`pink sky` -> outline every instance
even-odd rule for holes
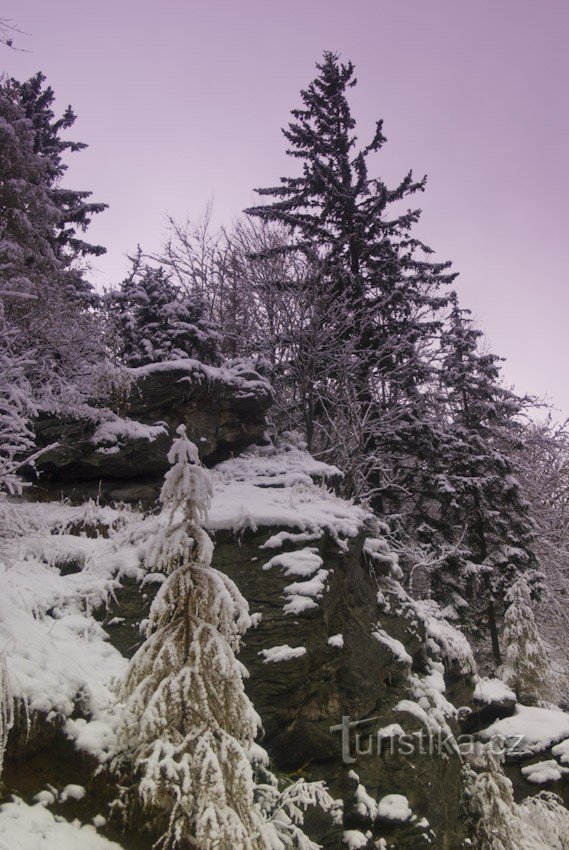
[[[366,140],[376,118],[383,117],[389,142],[376,162],[377,170],[393,182],[410,168],[429,175],[428,191],[420,199],[424,212],[419,234],[461,273],[457,283],[464,304],[472,309],[495,351],[508,357],[506,375],[518,389],[548,396],[569,415],[568,345],[569,297],[569,252],[567,198],[569,167],[569,3],[565,0],[419,0],[171,0],[161,3],[144,1],[7,0],[2,11],[31,35],[19,40],[31,53],[1,52],[3,70],[23,80],[39,69],[45,71],[63,106],[70,101],[78,114],[75,137],[90,144],[89,150],[73,157],[69,180],[77,188],[89,188],[111,207],[92,225],[91,238],[106,244],[109,254],[95,262],[98,282],[118,282],[126,269],[125,254],[139,242],[148,250],[159,246],[166,214],[197,217],[213,196],[218,219],[227,223],[252,201],[252,187],[272,184],[290,170],[280,132],[324,49],[336,50],[355,63],[359,80],[353,101],[362,140]]]

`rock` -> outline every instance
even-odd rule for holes
[[[464,734],[469,734],[480,730],[497,720],[512,716],[516,710],[516,695],[501,680],[492,678],[478,678],[473,693],[469,685],[463,685],[461,694],[459,697],[460,682],[453,692],[454,701],[458,700],[471,709],[468,713],[464,713],[461,722],[461,729]]]
[[[109,412],[88,408],[85,413],[72,416],[43,413],[33,423],[38,445],[47,449],[35,462],[42,486],[63,485],[65,496],[73,493],[72,484],[82,483],[76,496],[97,495],[98,489],[116,499],[135,501],[154,498],[159,480],[168,468],[167,455],[175,429],[184,423],[190,437],[198,446],[202,458],[208,466],[263,439],[266,423],[265,415],[272,398],[270,385],[256,373],[238,364],[217,368],[189,360],[155,364],[130,371],[133,383],[123,419]]]
[[[276,552],[260,547],[281,528],[265,527],[253,532],[250,528],[237,536],[228,530],[216,532],[213,566],[232,577],[247,599],[252,613],[261,615],[256,627],[246,633],[240,656],[250,675],[244,684],[262,720],[264,733],[261,743],[267,749],[278,773],[326,781],[334,797],[345,800],[345,829],[372,829],[374,840],[384,837],[402,850],[459,850],[467,834],[458,814],[462,790],[460,758],[427,751],[406,755],[386,747],[367,756],[359,754],[355,765],[343,764],[340,731],[332,731],[346,715],[355,720],[370,718],[372,722],[362,727],[364,750],[368,734],[398,722],[409,734],[421,728],[420,720],[394,709],[402,700],[410,700],[409,665],[402,664],[396,644],[401,644],[413,660],[413,670],[422,672],[424,661],[422,628],[393,597],[384,596],[383,609],[378,609],[376,580],[362,557],[363,535],[351,539],[344,553],[327,533],[315,545],[328,573],[326,589],[315,607],[296,615],[284,613],[285,587],[293,581],[278,566],[265,571],[261,568]],[[147,616],[152,592],[131,581],[125,581],[105,619],[118,621],[108,629],[110,642],[130,656],[139,641],[138,622]],[[376,800],[391,794],[405,795],[415,817],[407,823],[367,822],[358,815],[352,767],[369,795]],[[306,829],[325,850],[339,850],[342,845],[340,829],[318,813],[309,813]],[[306,652],[275,663],[265,663],[264,649],[286,645],[306,648]],[[395,650],[371,635],[378,622],[394,643]],[[285,543],[278,551],[295,551],[295,543]]]
[[[277,566],[265,572],[261,567],[275,552],[259,548],[280,529],[266,528],[246,532],[238,539],[228,531],[215,534],[214,566],[231,576],[247,599],[252,612],[262,615],[257,627],[247,632],[240,656],[250,675],[245,684],[264,726],[263,742],[279,770],[327,781],[334,796],[343,798],[345,807],[345,829],[371,829],[375,840],[384,837],[402,849],[419,850],[423,847],[459,850],[466,833],[458,815],[461,792],[460,759],[427,752],[411,756],[388,751],[358,756],[356,765],[345,765],[341,757],[341,733],[330,729],[340,725],[343,716],[374,721],[362,727],[362,747],[366,749],[368,734],[398,722],[410,733],[421,725],[416,719],[393,711],[399,701],[410,698],[409,666],[401,662],[402,650],[413,659],[413,669],[422,672],[424,634],[397,597],[384,598],[386,605],[378,609],[376,580],[362,551],[364,536],[351,540],[343,553],[326,533],[318,543],[318,552],[328,572],[327,586],[317,606],[296,616],[284,614],[284,588],[291,582]],[[406,796],[416,817],[412,823],[379,825],[357,819],[351,768],[374,800],[395,792]],[[285,645],[306,647],[306,654],[277,663],[264,663],[263,649]],[[341,846],[338,836],[319,825],[311,836],[329,850]],[[372,637],[379,621],[390,642],[381,642]],[[278,552],[292,548],[286,544]]]

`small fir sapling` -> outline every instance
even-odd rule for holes
[[[502,680],[517,693],[519,700],[530,705],[543,705],[548,692],[552,674],[547,653],[539,633],[532,608],[530,587],[522,576],[507,592],[506,601],[510,604],[505,613],[503,640],[505,648],[505,658],[501,673]]]
[[[262,752],[255,742],[260,720],[245,692],[243,684],[244,669],[235,657],[242,635],[251,623],[247,605],[232,581],[210,566],[214,545],[202,526],[213,494],[209,473],[201,466],[196,446],[187,439],[184,426],[180,426],[169,455],[170,466],[160,496],[163,507],[159,530],[147,549],[146,566],[168,575],[151,609],[147,640],[132,660],[124,686],[125,709],[115,767],[131,780],[117,804],[127,818],[142,807],[154,824],[162,823],[159,846],[174,848],[187,842],[204,850],[272,850],[291,848],[315,850],[316,846],[301,830],[304,808],[315,803],[330,810],[334,802],[320,783],[299,782],[281,792],[267,768],[257,767],[264,774],[262,783],[256,780],[255,753]]]

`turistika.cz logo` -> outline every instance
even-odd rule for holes
[[[380,756],[386,754],[406,756],[417,755],[459,755],[464,756],[476,753],[482,746],[480,740],[472,735],[464,734],[457,737],[440,729],[434,732],[426,727],[411,733],[405,733],[399,724],[394,723],[371,732],[365,727],[381,718],[375,717],[352,721],[349,715],[343,715],[341,723],[330,727],[330,733],[341,733],[341,753],[343,762],[348,765],[354,765],[360,757]],[[519,754],[524,752],[524,736],[514,736],[506,740],[497,736],[484,743],[485,750],[491,749],[494,754],[501,756]]]

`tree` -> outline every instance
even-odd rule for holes
[[[515,803],[512,783],[505,775],[496,756],[488,747],[482,755],[483,763],[480,773],[467,775],[466,794],[467,812],[473,827],[474,844],[477,850],[554,850],[566,850],[569,831],[569,814],[561,799],[554,794],[545,792],[526,798],[519,804]]]
[[[555,692],[556,700],[564,702],[569,691],[569,670],[566,647],[569,641],[569,612],[566,598],[569,573],[569,434],[567,423],[557,424],[550,412],[543,421],[529,420],[524,426],[521,459],[520,480],[524,497],[528,500],[536,529],[535,549],[538,560],[545,577],[543,593],[536,608],[542,634],[547,646],[554,670],[554,681],[550,683],[550,689]]]
[[[0,779],[1,781],[4,755],[8,736],[13,720],[13,698],[5,662],[3,654],[0,657]]]
[[[27,356],[14,353],[16,331],[10,328],[0,315],[0,496],[5,493],[12,494],[20,493],[22,486],[18,474],[22,464],[22,457],[30,451],[34,444],[34,436],[30,428],[30,419],[37,412],[33,401],[31,388],[25,374],[28,365]]]
[[[340,296],[345,302],[341,326],[360,362],[355,387],[357,403],[363,408],[359,419],[367,422],[363,448],[370,459],[381,453],[381,463],[369,464],[368,481],[374,504],[381,510],[399,510],[401,493],[409,486],[409,457],[426,450],[428,422],[424,417],[423,390],[432,378],[430,359],[434,337],[440,325],[438,314],[447,300],[438,290],[452,281],[449,264],[430,261],[431,250],[411,234],[421,211],[393,212],[402,201],[425,188],[425,180],[414,181],[411,171],[394,190],[368,174],[368,158],[381,150],[385,142],[381,120],[368,146],[356,151],[355,123],[348,101],[348,92],[356,83],[352,63],[342,64],[334,53],[325,53],[317,76],[301,94],[303,108],[292,110],[293,120],[283,132],[289,146],[287,153],[302,163],[301,176],[282,178],[279,186],[256,190],[271,202],[245,210],[249,215],[287,227],[290,237],[282,252],[309,252],[318,258],[326,302],[332,305]]]
[[[537,563],[533,547],[535,534],[528,503],[523,496],[517,475],[522,434],[519,416],[527,402],[500,384],[499,356],[479,351],[481,332],[473,327],[467,310],[461,309],[455,296],[447,324],[441,336],[441,361],[439,378],[444,389],[447,421],[442,444],[435,460],[440,465],[434,476],[439,492],[440,516],[448,537],[457,527],[464,530],[460,553],[439,569],[435,588],[448,596],[451,589],[459,599],[466,596],[472,603],[481,596],[485,603],[494,659],[498,665],[501,661],[496,605],[520,572],[535,568]]]
[[[509,604],[505,614],[503,639],[505,648],[504,664],[500,674],[506,684],[515,691],[519,700],[531,705],[543,705],[549,690],[552,676],[548,657],[537,627],[531,604],[530,588],[523,577],[517,580],[506,594],[506,600]]]
[[[152,607],[146,641],[132,660],[124,687],[125,710],[115,767],[125,774],[134,773],[133,780],[126,790],[121,804],[131,809],[141,804],[162,827],[162,846],[177,847],[185,841],[204,850],[269,850],[276,845],[271,839],[280,838],[279,847],[317,850],[301,830],[303,806],[316,803],[328,809],[334,804],[321,784],[296,783],[280,795],[270,772],[261,786],[256,780],[251,758],[260,721],[244,690],[242,669],[235,656],[242,636],[251,623],[247,604],[231,580],[210,566],[214,545],[202,526],[213,494],[210,476],[200,464],[197,447],[187,439],[184,426],[179,426],[169,457],[171,467],[166,475],[160,498],[164,510],[147,552],[146,565],[168,575]]]
[[[45,86],[46,78],[40,71],[26,81],[22,83],[12,78],[8,84],[15,98],[32,125],[34,137],[34,151],[45,165],[49,197],[59,212],[59,217],[53,239],[55,252],[69,251],[72,256],[101,255],[107,251],[103,246],[90,244],[78,236],[78,232],[85,232],[93,215],[104,211],[108,205],[104,203],[88,201],[93,192],[85,190],[74,190],[63,187],[60,182],[69,168],[64,159],[66,153],[84,150],[89,145],[62,138],[61,134],[74,125],[77,116],[69,105],[61,117],[56,118],[53,108],[55,94],[51,86]]]
[[[0,86],[0,168],[2,176],[0,183],[0,298],[3,321],[16,332],[10,344],[13,353],[27,361],[25,374],[31,385],[35,401],[48,405],[72,405],[90,394],[94,364],[100,361],[103,355],[95,316],[86,309],[87,304],[80,291],[78,272],[70,267],[70,257],[64,257],[57,247],[57,231],[61,215],[51,193],[53,179],[47,159],[35,150],[36,134],[24,111],[14,84],[8,81]]]
[[[0,20],[0,43],[1,43],[14,50],[21,51],[22,49],[15,46],[14,43],[14,36],[22,34],[20,29],[15,25],[11,19],[2,17]]]
[[[140,252],[134,259],[132,272],[125,280],[118,291],[111,291],[107,297],[111,314],[116,313],[115,325],[118,337],[119,356],[127,365],[135,367],[162,361],[190,358],[195,358],[207,363],[216,363],[220,360],[219,343],[220,336],[206,316],[203,302],[195,295],[185,293],[172,284],[170,276],[162,268],[143,265]]]

